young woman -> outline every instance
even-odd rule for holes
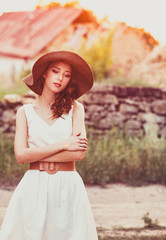
[[[2,224],[0,235],[0,240],[98,240],[97,233],[91,208],[86,190],[81,177],[76,170],[74,162],[83,160],[87,148],[88,142],[86,135],[84,119],[84,108],[82,104],[75,100],[91,89],[94,80],[92,72],[88,64],[78,54],[68,51],[53,51],[42,56],[33,64],[32,73],[24,79],[25,84],[39,96],[33,104],[25,104],[18,109],[16,116],[16,128],[14,148],[16,158],[18,163],[23,164],[29,164],[30,168],[25,173],[15,190],[10,201],[5,217]]]

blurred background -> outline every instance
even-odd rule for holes
[[[166,2],[161,0],[144,1],[118,0],[88,1],[84,0],[76,1],[61,1],[57,2],[40,0],[18,1],[7,1],[1,2],[0,25],[0,82],[1,86],[0,93],[0,123],[1,137],[0,180],[1,184],[17,184],[23,173],[27,170],[28,166],[21,166],[16,163],[13,152],[13,140],[15,129],[15,113],[20,105],[34,101],[36,97],[22,82],[22,78],[31,72],[32,65],[37,58],[48,51],[63,49],[71,50],[81,55],[91,65],[95,78],[95,82],[93,87],[89,92],[79,99],[84,105],[86,113],[86,127],[89,140],[89,148],[86,153],[85,160],[77,164],[80,173],[87,184],[96,184],[103,186],[107,183],[119,182],[134,185],[149,183],[166,183],[165,143],[166,131],[166,42],[165,25],[166,21],[165,8]]]
[[[16,0],[0,1],[0,133],[0,189],[14,189],[29,166],[17,164],[14,156],[13,145],[15,129],[15,115],[17,110],[22,104],[31,103],[38,97],[26,87],[22,79],[31,72],[31,67],[38,57],[49,51],[60,50],[70,50],[79,54],[88,62],[92,69],[95,77],[95,83],[91,90],[78,100],[85,106],[85,121],[88,140],[88,148],[84,160],[77,163],[77,169],[87,186],[92,186],[97,188],[87,188],[91,197],[98,227],[101,223],[109,229],[113,224],[117,216],[112,217],[113,213],[117,213],[122,225],[137,226],[141,223],[135,218],[142,218],[146,227],[153,229],[162,229],[150,217],[146,210],[151,211],[153,217],[158,216],[161,224],[165,225],[165,208],[164,197],[166,181],[166,67],[166,4],[165,0],[107,0],[97,1],[93,0],[63,1],[30,0],[26,1]],[[5,206],[0,218],[1,223],[6,207],[7,198],[1,198],[0,202],[4,201],[0,209]],[[97,200],[103,204],[101,209],[97,212]],[[134,204],[127,202],[129,195],[133,197]],[[152,197],[158,196],[158,200],[151,205]],[[144,186],[154,186],[140,190],[136,187]],[[122,211],[118,211],[122,202],[124,200]],[[104,205],[106,207],[105,214],[101,214]],[[138,238],[142,239],[166,239],[164,238]],[[112,209],[109,216],[108,205]],[[125,189],[119,184],[128,185]],[[137,213],[131,215],[138,209]],[[112,194],[116,198],[111,198]],[[101,228],[97,228],[99,233]]]

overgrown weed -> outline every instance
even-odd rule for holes
[[[77,169],[86,184],[95,184],[104,187],[108,183],[122,183],[136,186],[148,184],[166,184],[166,147],[166,139],[150,139],[147,137],[137,138],[124,135],[122,131],[114,128],[102,136],[96,136],[92,130],[87,128],[88,148],[83,160],[76,162]],[[0,182],[6,182],[10,183],[20,178],[28,168],[28,164],[21,165],[16,162],[14,155],[13,139],[9,139],[4,135],[0,134]]]

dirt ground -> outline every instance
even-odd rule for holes
[[[149,216],[154,222],[156,218],[160,226],[166,226],[166,186],[158,185],[154,185],[139,187],[134,187],[128,186],[121,184],[109,184],[104,188],[97,186],[85,186],[86,188],[89,199],[92,209],[96,224],[98,230],[102,230],[101,232],[110,236],[130,234],[135,234],[133,231],[120,231],[116,229],[121,227],[125,228],[138,228],[144,226],[144,222],[141,218],[149,211]],[[14,189],[6,190],[0,189],[0,225],[1,225],[5,212]],[[166,236],[166,230],[145,230],[142,232],[136,234],[150,235],[157,235],[161,234]]]

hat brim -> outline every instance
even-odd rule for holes
[[[43,94],[42,93],[42,89],[40,83],[39,85],[39,80],[41,76],[48,66],[49,63],[53,61],[64,61],[71,65],[74,69],[75,69],[76,73],[75,77],[77,78],[77,85],[76,98],[78,98],[90,90],[93,85],[94,81],[94,77],[91,69],[87,62],[80,56],[77,54],[73,52],[69,51],[53,51],[42,56],[35,62],[32,69],[32,73],[23,79],[24,83],[34,92],[39,95]],[[72,77],[71,80],[72,82]]]

